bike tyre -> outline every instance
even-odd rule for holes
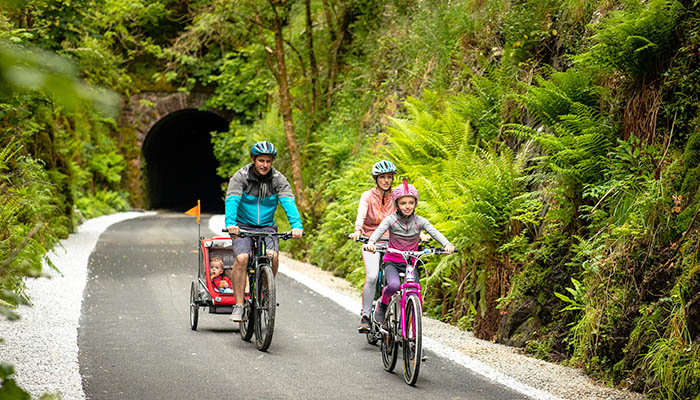
[[[403,349],[404,380],[409,385],[414,386],[418,378],[420,370],[422,358],[422,309],[419,297],[415,294],[409,294],[406,299],[405,308],[406,332],[406,337],[402,347]]]
[[[375,304],[373,304],[372,310],[369,317],[370,325],[370,331],[366,333],[366,339],[369,345],[377,345],[381,337],[378,325],[374,321],[374,308]]]
[[[189,317],[191,330],[197,331],[199,312],[199,306],[196,302],[197,290],[197,282],[192,280],[191,285],[190,301],[189,310]]]
[[[388,321],[388,333],[382,333],[381,338],[381,344],[380,346],[384,368],[388,372],[392,372],[396,365],[398,354],[398,343],[396,340],[397,334],[396,313],[394,312],[395,306],[393,302],[390,306],[390,312],[388,312],[386,317]]]
[[[253,335],[254,331],[254,324],[255,314],[253,304],[253,302],[249,300],[244,300],[244,320],[239,322],[239,330],[242,341],[250,341]]]
[[[266,351],[271,344],[274,331],[274,326],[276,310],[276,295],[274,277],[271,267],[268,265],[261,265],[259,268],[259,274],[256,286],[256,299],[258,303],[255,312],[255,323],[256,345],[259,351]]]

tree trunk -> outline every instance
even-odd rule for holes
[[[332,44],[332,48],[330,49],[328,70],[329,76],[328,80],[327,103],[327,108],[330,109],[332,104],[332,95],[335,89],[335,81],[339,71],[339,67],[341,60],[341,48],[346,37],[350,22],[352,18],[351,10],[344,6],[342,12],[342,16],[338,22],[338,27],[337,32],[332,35],[336,38]]]
[[[311,81],[312,106],[311,108],[312,116],[315,116],[317,110],[317,106],[319,94],[318,85],[318,73],[319,73],[314,50],[313,39],[313,28],[312,24],[310,0],[305,0],[306,22],[306,35],[309,54],[310,65]]]
[[[294,128],[292,110],[292,101],[286,67],[284,48],[284,42],[281,22],[274,4],[270,2],[273,13],[273,29],[275,41],[275,46],[274,53],[276,61],[276,68],[273,72],[277,78],[280,101],[280,112],[283,118],[283,124],[292,166],[292,177],[296,191],[299,206],[302,212],[308,212],[310,209],[305,193],[305,188],[301,171],[301,162]]]

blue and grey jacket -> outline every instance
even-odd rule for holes
[[[275,224],[274,217],[278,202],[281,203],[292,228],[303,229],[301,220],[289,182],[283,174],[273,168],[263,177],[256,175],[252,162],[239,170],[230,179],[225,202],[225,226],[233,226],[241,224],[255,226],[271,226]]]

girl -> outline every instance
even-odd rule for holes
[[[419,198],[418,191],[404,179],[401,185],[394,190],[392,195],[397,211],[383,220],[371,236],[365,247],[367,251],[374,252],[376,248],[375,243],[388,229],[389,235],[388,247],[404,251],[416,251],[420,240],[420,232],[424,230],[444,247],[446,252],[454,253],[454,246],[428,221],[422,217],[416,216],[414,212]],[[384,268],[387,284],[384,288],[375,312],[375,320],[380,324],[384,323],[387,306],[391,296],[401,287],[399,272],[405,272],[406,262],[400,254],[386,253],[384,257]]]
[[[348,237],[356,241],[362,236],[370,236],[384,218],[396,211],[391,195],[391,191],[396,168],[392,161],[382,160],[373,165],[371,172],[376,184],[374,188],[363,193],[360,199],[355,225],[355,232]],[[379,254],[374,252],[362,251],[362,255],[366,273],[362,297],[363,305],[360,324],[358,328],[360,333],[365,333],[370,331],[369,318],[377,280],[379,267]]]

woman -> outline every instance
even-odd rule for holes
[[[369,236],[373,233],[384,218],[394,213],[396,209],[392,197],[392,188],[396,167],[391,161],[381,160],[373,165],[371,172],[376,184],[374,188],[363,193],[360,199],[354,233],[350,235],[351,239],[356,240],[363,236]],[[380,257],[379,253],[370,252],[363,250],[362,255],[365,268],[365,280],[362,297],[362,312],[360,324],[358,328],[360,333],[370,332],[370,322],[369,317],[372,305],[378,274]]]

